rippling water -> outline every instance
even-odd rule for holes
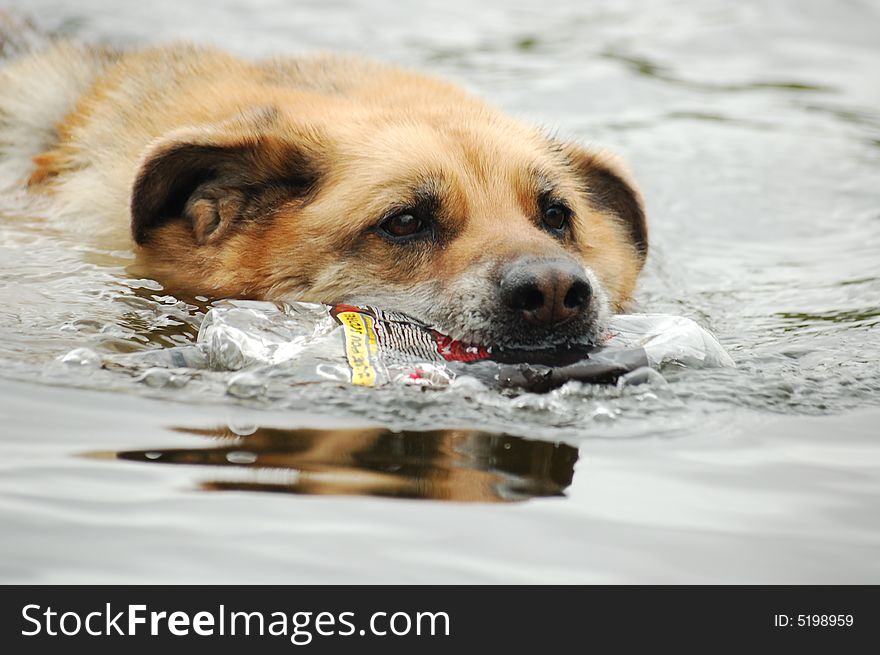
[[[128,46],[180,38],[222,45],[246,56],[320,49],[347,50],[424,69],[456,80],[511,112],[625,155],[642,184],[649,205],[653,248],[638,297],[640,309],[691,316],[714,332],[739,364],[736,370],[663,370],[663,380],[633,388],[568,385],[547,395],[270,385],[254,399],[232,398],[218,379],[196,375],[157,380],[97,368],[81,348],[103,355],[191,343],[210,300],[172,296],[155,281],[139,278],[128,250],[109,251],[57,228],[49,209],[18,193],[0,194],[0,518],[4,525],[0,574],[6,580],[233,581],[879,581],[880,477],[880,146],[880,6],[875,2],[558,2],[549,7],[519,2],[456,3],[330,2],[117,3],[29,1],[25,9],[41,27],[79,38]],[[481,501],[471,504],[413,502],[417,499]]]

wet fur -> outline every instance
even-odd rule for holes
[[[322,56],[247,62],[213,49],[182,45],[129,52],[115,52],[58,42],[6,64],[0,74],[0,174],[34,193],[51,197],[60,217],[86,232],[132,243],[144,270],[174,288],[212,295],[327,302],[368,302],[409,313],[460,338],[479,341],[522,341],[525,330],[496,306],[499,267],[521,256],[576,258],[594,286],[593,304],[581,320],[545,336],[552,342],[599,334],[606,314],[627,308],[647,251],[646,223],[639,192],[618,161],[605,154],[554,140],[540,130],[506,116],[451,84],[396,68],[350,58]],[[424,202],[431,202],[439,225],[432,244],[390,244],[374,228],[385,215]],[[572,235],[561,240],[541,229],[537,197],[549,188],[573,209]]]

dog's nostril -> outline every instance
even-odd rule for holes
[[[575,280],[567,292],[563,300],[564,306],[569,309],[577,309],[585,307],[589,302],[591,294],[591,289],[589,284],[584,280]]]
[[[544,303],[544,294],[535,286],[526,285],[519,288],[514,294],[513,303],[514,308],[525,311],[535,311],[543,307]]]

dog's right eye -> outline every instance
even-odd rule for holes
[[[413,238],[425,235],[429,232],[429,227],[426,221],[412,214],[402,213],[388,217],[381,222],[378,227],[386,235],[396,239],[404,239]]]

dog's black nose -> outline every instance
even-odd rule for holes
[[[561,259],[543,259],[527,258],[513,262],[502,273],[500,283],[501,299],[505,306],[524,317],[527,321],[536,325],[551,326],[568,322],[583,313],[591,302],[592,290],[582,268],[572,261]]]

